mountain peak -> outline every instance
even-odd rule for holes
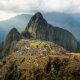
[[[5,45],[7,43],[8,44],[16,40],[17,42],[19,40],[21,35],[20,34],[16,28],[12,28],[8,34],[5,41],[4,42]]]
[[[18,32],[16,28],[12,28],[9,33],[13,33]]]
[[[44,18],[40,12],[37,12],[37,13],[33,15],[29,22],[27,28],[26,26],[26,30],[30,30],[31,32],[32,29],[36,29],[44,26],[46,27],[47,26],[47,22]]]
[[[12,28],[6,38],[7,42],[9,40],[14,41],[14,40],[18,40],[18,37],[20,37],[20,34],[16,28]],[[12,39],[13,40],[11,40],[11,39]]]
[[[1,55],[1,57],[5,56],[10,53],[11,45],[13,48],[17,41],[18,41],[22,38],[21,35],[16,28],[12,28],[8,34],[3,44],[3,49]]]
[[[39,12],[38,12],[33,16],[38,17],[40,17],[38,18],[43,17],[41,13]]]
[[[32,16],[31,21],[33,21],[37,22],[44,19],[41,13],[39,12],[36,13]]]

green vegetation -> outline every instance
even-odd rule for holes
[[[38,48],[40,46],[36,43],[31,43],[31,47],[36,48]]]
[[[15,70],[14,70],[10,72],[9,72],[6,77],[6,80],[19,80],[21,76],[21,73],[19,71]]]
[[[12,53],[1,60],[0,65],[0,80],[80,80],[80,54],[76,53],[78,54],[70,53],[66,53],[69,51],[67,51],[61,47],[58,46],[50,42],[50,43],[48,42],[35,40],[29,41],[30,40],[26,40],[22,39],[24,40],[19,41],[15,46],[13,42],[11,49],[13,50],[13,53]]]

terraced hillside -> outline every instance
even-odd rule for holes
[[[7,56],[7,57],[0,60],[0,80],[80,80],[80,55],[78,54],[68,53],[70,52],[57,45],[51,42],[45,41],[35,40],[23,39],[19,41],[18,42],[15,47],[14,52]]]

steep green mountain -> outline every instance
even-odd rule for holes
[[[80,41],[80,35],[79,37],[80,33],[80,14],[78,13],[72,13],[74,14],[69,13],[55,12],[50,12],[48,13],[42,13],[44,17],[47,21],[47,22],[51,24],[59,27],[65,29],[69,31],[75,36],[78,41]],[[0,21],[0,34],[3,34],[1,35],[0,36],[0,42],[2,42],[5,38],[11,28],[15,27],[19,30],[17,31],[21,31],[24,30],[32,15],[28,14],[19,14],[21,15],[17,15],[14,17],[4,21]]]
[[[38,12],[33,16],[32,17],[25,30],[21,33],[20,34],[16,28],[11,29],[6,38],[4,42],[1,44],[0,49],[0,80],[80,80],[80,53],[72,53],[69,51],[79,52],[80,43],[76,40],[74,36],[68,31],[51,25],[43,18],[42,14]]]
[[[13,48],[17,41],[18,41],[22,38],[20,33],[18,32],[16,28],[12,28],[14,29],[11,29],[6,38],[3,44],[3,49],[0,55],[0,57],[6,56],[7,55],[12,51],[13,51],[14,48]]]
[[[34,39],[44,40],[54,42],[59,45],[67,49],[67,50],[74,51],[79,51],[79,43],[78,42],[72,34],[73,33],[71,33],[68,31],[61,28],[56,27],[49,24],[47,22],[43,17],[42,14],[38,12],[39,13],[37,13],[33,16],[32,17],[29,23],[28,24],[28,25],[23,33],[22,33],[25,38],[27,36],[24,36],[28,34],[27,33],[31,35]]]
[[[39,13],[37,13],[33,16],[32,17],[27,26],[25,30],[26,31],[24,31],[20,34],[17,30],[16,28],[11,29],[5,40],[3,44],[3,47],[0,48],[0,57],[6,56],[7,55],[13,51],[14,49],[14,47],[17,42],[18,41],[22,38],[32,39],[36,39],[41,40],[53,42],[58,45],[61,46],[66,49],[70,51],[77,52],[79,52],[80,51],[79,46],[80,48],[80,44],[70,32],[66,30],[56,27],[53,26],[49,24],[48,23],[44,18],[41,13],[37,12]]]

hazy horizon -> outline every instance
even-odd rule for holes
[[[15,16],[19,14],[24,14],[22,13],[29,14],[33,14],[39,11],[39,12],[46,13],[51,12],[55,12],[70,13],[80,13],[80,0],[75,1],[77,0],[55,0],[57,1],[53,0],[33,0],[35,1],[31,0],[24,0],[26,1],[20,0],[13,0],[15,1],[11,0],[1,0],[0,3],[0,21],[8,19]]]

